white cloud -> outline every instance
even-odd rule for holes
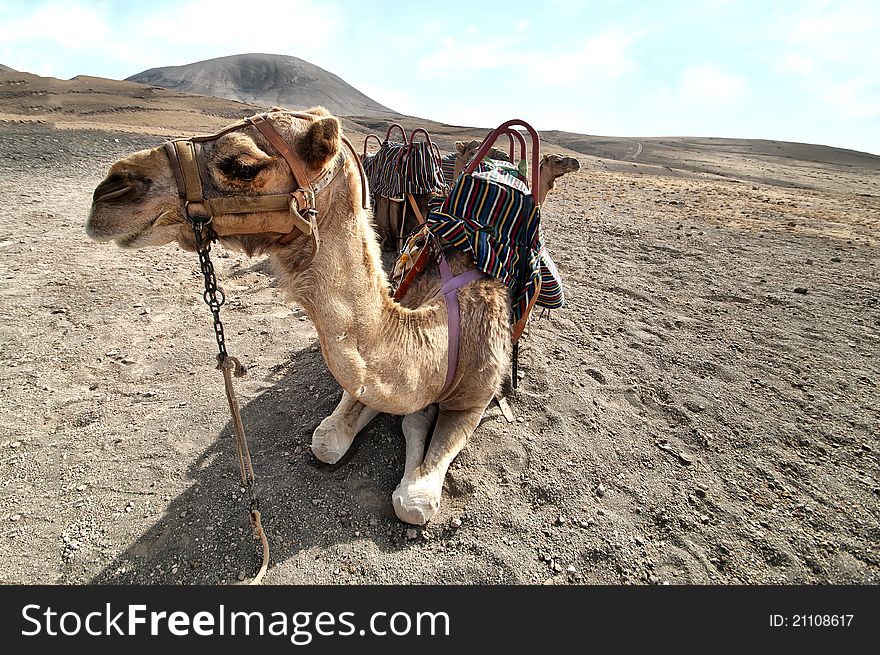
[[[747,82],[745,78],[727,73],[716,68],[710,64],[704,64],[689,68],[682,73],[678,91],[679,104],[694,103],[712,105],[728,105],[742,97],[747,87]]]
[[[673,83],[653,82],[648,85],[635,108],[627,107],[628,115],[621,125],[630,124],[629,130],[637,130],[642,136],[663,135],[690,135],[740,137],[748,137],[747,129],[742,126],[747,123],[754,107],[754,94],[750,94],[751,88],[746,78],[723,70],[709,62],[684,69]]]
[[[192,50],[192,46],[213,45],[215,51],[230,54],[253,52],[277,53],[294,50],[304,53],[331,45],[337,37],[339,19],[335,8],[331,3],[318,4],[309,0],[286,0],[282,3],[274,3],[264,19],[258,19],[255,14],[243,13],[243,4],[235,0],[201,0],[182,5],[175,13],[171,22],[175,29],[169,29],[169,17],[162,15],[143,22],[137,28],[141,37],[155,43],[174,45],[175,49]],[[180,29],[186,29],[185,34],[181,34]]]
[[[514,54],[517,40],[505,39],[498,39],[474,43],[469,40],[462,42],[450,37],[440,38],[440,47],[431,54],[421,59],[416,66],[419,75],[425,80],[458,78],[489,69],[505,68],[518,65],[522,55]]]
[[[438,50],[418,61],[417,70],[423,79],[440,79],[470,77],[488,70],[503,70],[497,74],[513,77],[527,76],[527,82],[539,85],[566,85],[614,79],[636,71],[639,67],[632,54],[633,46],[641,36],[640,33],[610,29],[591,36],[579,45],[558,44],[549,46],[530,42],[527,35],[505,38],[460,41],[450,37],[441,38]]]
[[[4,20],[0,29],[0,41],[7,46],[22,42],[31,44],[39,40],[50,41],[46,45],[56,44],[68,49],[79,50],[89,49],[109,36],[112,31],[102,12],[91,6],[52,2],[31,13],[9,20]]]
[[[873,2],[828,3],[829,2],[808,3],[799,8],[797,15],[777,15],[777,30],[782,36],[785,51],[776,70],[798,76],[802,90],[831,112],[832,117],[850,119],[874,119],[880,115],[880,41],[877,37],[880,30],[880,6]]]
[[[801,56],[793,54],[788,54],[777,64],[776,69],[785,73],[792,73],[803,76],[810,76],[816,71],[816,61],[812,57],[806,56]]]
[[[251,52],[290,52],[313,61],[338,39],[340,22],[335,5],[330,3],[317,4],[317,0],[288,0],[273,7],[267,20],[257,21],[243,15],[241,3],[233,0],[199,0],[195,2],[180,2],[171,16],[167,7],[155,6],[123,11],[113,8],[112,3],[63,3],[52,0],[48,3],[0,7],[0,52],[8,66],[15,61],[27,61],[25,68],[35,72],[44,71],[61,77],[82,73],[124,77],[150,67],[186,63],[221,56]],[[80,66],[85,57],[103,62],[103,72],[91,70],[71,70],[71,66]]]
[[[859,6],[823,3],[814,8],[807,8],[807,15],[795,20],[786,34],[789,41],[800,43],[815,44],[838,39],[843,36],[872,33],[876,24],[876,17],[868,6]]]
[[[874,3],[823,4],[806,4],[797,15],[778,15],[772,30],[779,35],[785,49],[784,63],[811,62],[812,72],[821,73],[823,68],[838,67],[851,67],[857,70],[869,62],[876,64],[880,51],[877,35],[880,28],[880,7]],[[802,73],[797,66],[788,66],[791,72]]]
[[[523,58],[522,63],[526,68],[534,81],[552,82],[562,84],[615,79],[635,71],[639,68],[632,55],[633,46],[640,36],[636,33],[628,33],[613,28],[592,36],[578,48],[568,49],[558,47],[550,51],[539,50]]]
[[[872,119],[880,117],[880,87],[875,79],[862,78],[855,78],[831,85],[825,91],[824,98],[827,103],[838,110],[845,118]]]
[[[439,39],[434,45],[435,49],[416,63],[420,80],[446,89],[429,97],[414,98],[421,106],[414,114],[453,124],[492,127],[512,118],[521,118],[540,129],[566,129],[577,131],[578,126],[588,125],[593,130],[608,129],[617,123],[594,114],[594,108],[610,104],[599,99],[621,96],[627,76],[642,71],[636,56],[636,46],[646,33],[635,27],[628,30],[613,28],[564,39],[547,39],[537,36],[531,31],[502,31],[488,38],[468,39],[455,35]]]

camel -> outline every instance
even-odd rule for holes
[[[386,160],[378,161],[378,156],[382,151],[382,142],[377,135],[367,135],[364,144],[364,161],[372,160],[372,172],[368,175],[373,202],[373,213],[382,252],[399,252],[406,238],[424,219],[430,199],[437,193],[442,191],[442,185],[425,192],[418,192],[414,190],[393,192],[391,198],[387,192],[386,176],[390,174],[382,169],[389,165],[395,167],[392,176],[405,179],[404,172],[396,168],[397,163]],[[424,128],[414,128],[408,137],[403,127],[393,122],[389,127],[384,140],[389,143],[393,131],[396,127],[402,133],[404,146],[410,143],[408,153],[415,146],[422,148],[426,147],[439,158],[439,150],[431,143],[430,136]],[[370,138],[375,138],[380,144],[380,152],[367,156],[367,143]],[[430,175],[426,180],[415,174],[419,182],[416,186],[422,188],[431,182]],[[413,142],[418,131],[422,133],[426,141]],[[425,154],[423,149],[415,154]],[[410,184],[415,180],[409,178]],[[380,185],[384,190],[379,191]]]
[[[479,149],[483,141],[474,139],[467,142],[457,141],[454,144],[456,156],[451,180],[446,180],[449,187],[453,186],[470,161]],[[509,154],[493,146],[488,151],[488,158],[509,161],[511,160]]]
[[[163,147],[140,151],[114,163],[95,191],[85,230],[90,238],[128,248],[148,248],[176,242],[188,252],[198,249],[187,212],[213,206],[212,228],[224,247],[239,249],[250,255],[268,252],[274,273],[287,298],[299,304],[314,323],[327,367],[343,389],[337,408],[315,428],[310,447],[320,461],[333,465],[346,453],[358,432],[380,412],[402,415],[406,450],[403,475],[391,498],[396,515],[407,524],[424,525],[438,513],[447,469],[464,446],[498,390],[511,359],[511,307],[507,288],[495,278],[483,278],[459,287],[460,343],[457,371],[447,386],[448,318],[437,265],[431,266],[414,282],[399,304],[390,297],[377,239],[362,199],[363,183],[356,155],[346,156],[340,121],[320,106],[299,114],[272,112],[238,123],[198,143],[202,173],[190,172],[209,189],[209,200],[194,203],[180,185],[190,182],[171,162],[172,152]],[[266,193],[280,199],[304,182],[282,149],[298,160],[301,172],[321,190],[314,194],[313,209],[289,213],[276,209],[240,210]],[[468,255],[456,251],[446,256],[454,276],[473,267]],[[281,146],[263,130],[270,129]]]
[[[397,253],[408,235],[420,224],[415,215],[415,209],[409,204],[407,197],[391,199],[385,196],[375,196],[373,200],[373,215],[380,243],[380,247],[383,252],[393,252]],[[428,209],[428,203],[433,194],[411,194],[420,215],[424,218]]]
[[[537,199],[539,206],[543,205],[549,193],[555,189],[555,184],[557,179],[568,173],[576,172],[581,168],[578,160],[573,157],[556,154],[544,154],[540,162],[540,173],[538,195]]]
[[[580,167],[578,160],[572,157],[555,154],[544,154],[540,162],[540,168],[539,187],[537,197],[538,206],[542,206],[548,195],[555,187],[555,183],[558,178],[568,173],[578,171]],[[472,140],[468,142],[455,141],[456,157],[453,178],[455,181],[479,149],[482,142],[478,140]],[[489,153],[489,158],[510,161],[509,154],[492,147]]]
[[[399,237],[401,232],[405,233],[406,223],[400,219],[406,214],[404,210],[405,198],[392,199],[383,195],[376,195],[371,188],[374,221],[382,252],[397,252]],[[368,154],[367,150],[369,139],[374,138],[381,145],[382,141],[376,134],[370,134],[365,138],[362,159],[365,169],[368,170],[368,163],[378,153]],[[422,215],[426,212],[428,195],[423,198],[415,196]],[[372,180],[371,173],[367,172],[368,180]],[[405,141],[406,137],[405,131],[403,135]],[[376,166],[374,161],[371,166]]]

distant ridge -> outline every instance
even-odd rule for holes
[[[269,107],[304,108],[322,104],[333,113],[344,116],[379,115],[394,116],[398,113],[371,99],[335,75],[308,62],[292,56],[265,54],[242,54],[201,61],[185,65],[153,68],[129,77],[125,80],[190,93],[219,97]]]
[[[10,67],[0,64],[0,72],[19,72],[14,69]]]

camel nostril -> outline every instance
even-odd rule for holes
[[[125,172],[123,173],[115,173],[109,176],[97,186],[93,194],[93,202],[104,202],[122,199],[138,191],[143,191],[149,185],[150,181],[144,178]]]
[[[113,174],[108,177],[98,185],[93,194],[93,202],[112,200],[119,198],[127,194],[134,188],[132,183],[128,174]]]

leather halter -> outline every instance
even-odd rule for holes
[[[249,214],[259,212],[271,212],[277,214],[267,219],[244,221],[237,225],[225,225],[221,232],[214,225],[214,230],[220,237],[238,234],[279,233],[278,244],[288,244],[300,232],[314,237],[316,254],[319,244],[316,196],[329,186],[343,168],[347,157],[343,148],[329,167],[313,179],[309,179],[302,161],[274,128],[271,119],[280,115],[303,119],[314,119],[314,114],[286,112],[260,114],[238,121],[213,134],[170,140],[163,145],[171,165],[180,197],[184,199],[187,218],[191,221],[227,214]],[[207,197],[205,187],[212,187],[202,146],[227,134],[250,126],[256,128],[288,164],[294,180],[294,190],[284,194],[244,195]],[[351,152],[361,177],[362,187],[362,207],[368,208],[368,192],[366,178],[361,162],[349,140],[343,135],[341,141]]]

